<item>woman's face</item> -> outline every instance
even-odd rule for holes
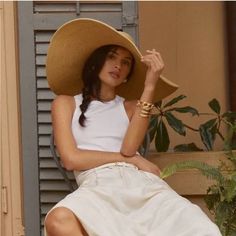
[[[131,69],[132,65],[132,56],[130,52],[123,48],[119,47],[115,49],[112,49],[110,52],[109,51],[104,64],[99,74],[99,79],[100,77],[101,82],[111,87],[116,87],[118,86],[125,81]]]

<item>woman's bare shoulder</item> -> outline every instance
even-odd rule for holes
[[[75,101],[73,96],[63,95],[59,95],[53,100],[52,105],[52,112],[55,109],[66,110],[71,109],[69,110],[74,110],[75,105]]]

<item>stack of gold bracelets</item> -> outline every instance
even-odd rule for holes
[[[154,104],[151,103],[138,100],[137,105],[138,108],[139,106],[141,110],[140,112],[140,116],[145,118],[149,118],[154,107]]]

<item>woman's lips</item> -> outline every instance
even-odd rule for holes
[[[109,74],[113,77],[111,78],[118,79],[120,78],[120,74],[117,72],[111,71],[113,72],[109,72]]]

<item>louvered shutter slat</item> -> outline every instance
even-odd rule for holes
[[[40,195],[41,236],[43,236],[43,232],[42,227],[46,213],[59,201],[69,193],[68,187],[57,167],[50,150],[50,136],[52,128],[51,125],[51,103],[56,96],[49,88],[46,78],[46,70],[45,66],[47,53],[50,40],[56,29],[66,22],[78,18],[91,18],[100,20],[111,25],[119,30],[123,30],[123,15],[124,5],[123,1],[68,1],[32,1],[33,9],[31,6],[32,16],[31,24],[34,32],[33,38],[34,48],[28,50],[35,51],[35,60],[30,60],[35,62],[36,87],[37,109],[37,126],[36,128],[38,136],[38,147],[39,169]],[[67,174],[73,182],[74,187],[76,185],[72,171]],[[26,70],[28,68],[22,68]]]
[[[41,54],[46,55],[47,54],[48,46],[50,44],[46,43],[37,43],[36,46],[36,52],[37,54]]]
[[[40,147],[39,152],[39,157],[42,158],[52,157],[52,156],[49,146],[47,147]]]
[[[45,79],[46,75],[46,72],[45,67],[39,66],[37,66],[36,69],[36,74],[37,78],[39,78],[44,77]]]
[[[47,101],[41,100],[38,102],[38,111],[46,111],[50,112],[51,106],[51,101],[45,100]]]

